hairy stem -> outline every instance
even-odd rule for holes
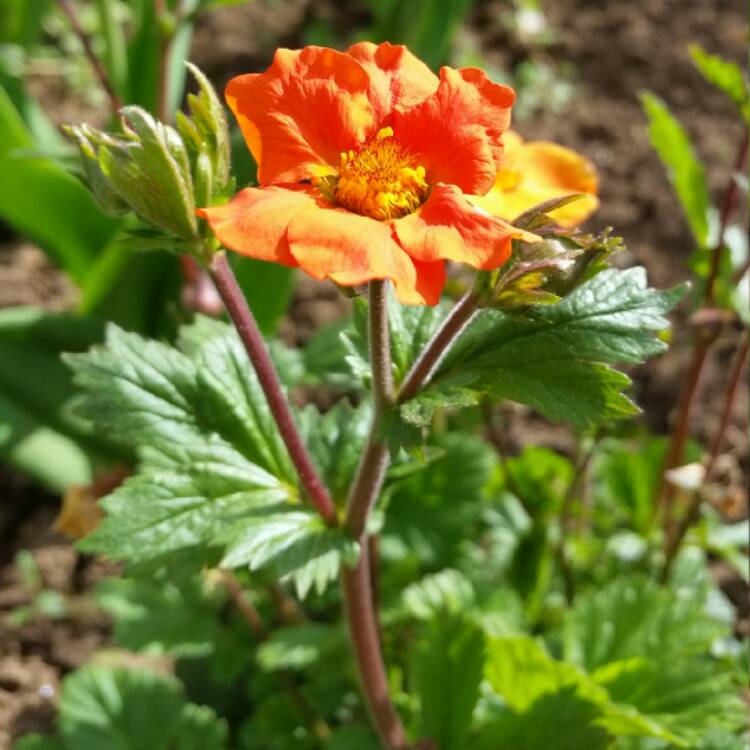
[[[248,624],[257,641],[262,643],[268,639],[269,633],[261,616],[234,575],[229,571],[222,571],[222,581],[238,611]],[[330,738],[331,730],[323,718],[318,715],[314,708],[308,701],[290,673],[283,669],[275,673],[317,738],[323,743]]]
[[[388,449],[380,434],[384,416],[393,403],[393,385],[385,281],[375,280],[369,284],[369,320],[368,331],[374,407],[373,419],[365,448],[349,493],[345,526],[352,538],[359,539],[365,534],[367,520],[381,489],[388,462]]]
[[[69,0],[58,0],[59,5],[66,16],[75,34],[82,44],[85,55],[91,65],[100,84],[105,91],[109,100],[112,113],[115,118],[119,118],[122,103],[111,82],[106,69],[96,54],[89,38],[82,27],[74,6]]]
[[[404,380],[399,391],[397,399],[398,403],[403,403],[414,397],[427,382],[437,367],[448,348],[469,322],[477,310],[478,306],[478,298],[473,290],[466,293],[452,309],[414,364]]]
[[[742,335],[729,376],[719,426],[714,436],[708,456],[704,464],[704,474],[703,485],[708,484],[722,447],[734,405],[742,379],[742,374],[747,363],[749,346],[748,332],[745,330]],[[684,515],[670,532],[667,537],[665,545],[665,560],[662,572],[662,580],[667,581],[673,563],[679,552],[687,532],[697,521],[699,517],[702,498],[702,493],[700,488],[692,494]]]
[[[311,502],[329,526],[337,526],[338,520],[335,507],[328,491],[320,479],[299,433],[276,371],[256,322],[228,262],[225,252],[220,250],[213,256],[209,268],[209,273],[246,350],[267,400],[268,404],[301,482]]]
[[[344,569],[342,576],[342,586],[348,627],[365,699],[369,714],[382,746],[388,750],[403,750],[408,747],[403,726],[390,697],[388,683],[383,661],[374,609],[370,577],[368,541],[363,537],[359,561],[354,569]]]
[[[347,622],[364,698],[373,725],[384,748],[388,750],[402,750],[407,747],[405,731],[390,697],[387,678],[381,648],[372,590],[369,541],[366,528],[370,512],[381,490],[389,457],[387,448],[380,433],[384,415],[393,404],[393,385],[385,282],[376,280],[369,284],[369,325],[368,336],[372,377],[374,412],[368,439],[349,493],[345,527],[352,537],[359,541],[360,555],[355,568],[342,570],[342,586]]]

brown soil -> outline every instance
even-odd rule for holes
[[[746,8],[743,0],[651,0],[633,3],[616,0],[569,0],[544,3],[557,38],[547,50],[532,53],[557,64],[570,63],[575,71],[576,96],[565,113],[541,113],[515,125],[528,138],[546,138],[575,148],[590,157],[600,171],[602,207],[592,224],[595,228],[611,225],[625,238],[630,252],[618,262],[646,265],[653,285],[664,287],[688,278],[685,262],[692,250],[689,232],[662,168],[650,146],[637,93],[648,88],[667,101],[686,126],[708,166],[713,195],[718,202],[742,127],[731,105],[696,74],[686,48],[695,41],[744,64],[746,53]],[[0,750],[27,731],[48,729],[60,679],[107,641],[107,623],[91,605],[87,594],[104,569],[79,559],[66,540],[49,531],[59,502],[9,472],[0,472]],[[362,26],[367,17],[345,0],[257,0],[249,4],[213,10],[196,31],[192,57],[220,87],[233,74],[265,68],[276,46],[301,46],[306,24],[327,19],[344,42],[353,25]],[[0,238],[0,305],[41,304],[57,310],[72,306],[76,294],[37,250],[8,236]],[[685,310],[679,315],[675,344],[670,353],[635,371],[637,398],[652,429],[665,433],[689,356]],[[470,18],[470,32],[490,64],[508,69],[530,54],[497,20],[510,4],[503,0],[481,0]],[[12,563],[16,551],[29,548],[37,560],[45,587],[61,592],[70,604],[68,616],[54,622],[40,617],[21,626],[12,624],[11,612],[28,605],[33,597]],[[304,341],[318,325],[336,318],[343,308],[335,289],[304,280],[281,332],[288,341]],[[703,441],[715,430],[734,337],[730,330],[723,335],[704,381],[694,433]],[[743,389],[729,433],[721,471],[727,487],[740,492],[740,507],[746,504],[747,392]],[[517,414],[512,418],[511,443],[534,441],[567,450],[568,434]],[[56,82],[44,101],[68,122],[78,118]],[[747,600],[747,589],[732,578],[725,585],[738,602]]]

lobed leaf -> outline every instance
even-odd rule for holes
[[[437,406],[476,403],[483,394],[498,398],[506,398],[532,406],[554,421],[565,421],[580,429],[637,413],[636,406],[621,392],[629,383],[627,376],[608,367],[614,363],[636,363],[665,350],[665,345],[653,333],[669,326],[664,316],[686,292],[684,285],[662,293],[648,288],[644,270],[636,268],[625,271],[609,270],[601,272],[557,304],[531,307],[525,314],[513,315],[487,309],[476,316],[448,353],[431,382],[418,396],[401,409],[403,418],[421,424]]]

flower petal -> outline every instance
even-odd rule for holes
[[[290,223],[287,234],[291,252],[301,268],[317,279],[329,278],[342,285],[351,286],[362,284],[374,279],[389,279],[394,283],[397,299],[406,304],[437,304],[444,281],[444,271],[441,277],[442,263],[415,263],[393,238],[391,227],[385,223],[339,209],[318,205],[307,208],[296,215]]]
[[[373,109],[368,99],[370,79],[362,65],[347,54],[320,47],[307,47],[301,50],[278,49],[271,67],[263,73],[242,75],[230,80],[226,89],[227,102],[237,118],[248,145],[258,165],[258,180],[261,185],[296,181],[331,172],[339,164],[340,153],[356,147],[372,134],[376,125]]]
[[[394,112],[393,123],[394,135],[418,157],[419,163],[426,167],[428,182],[442,182],[458,186],[464,193],[485,194],[493,184],[503,153],[502,135],[508,128],[510,121],[510,109],[516,96],[511,88],[491,82],[482,71],[474,68],[453,69],[445,67],[440,70],[440,81],[437,90],[425,100],[408,110]]]
[[[546,141],[523,142],[516,134],[513,145],[508,141],[503,168],[518,173],[518,185],[511,189],[503,189],[502,173],[498,173],[498,177],[492,189],[484,196],[470,196],[471,202],[498,217],[511,221],[524,212],[545,201],[570,194],[581,193],[585,196],[549,214],[563,227],[572,227],[581,223],[598,208],[599,202],[596,196],[598,182],[595,168],[587,159],[571,149]]]
[[[287,187],[248,188],[241,191],[227,204],[198,210],[198,215],[207,220],[222,245],[243,255],[288,266],[298,266],[297,261],[290,252],[286,234],[289,223],[299,212],[315,204],[315,199],[308,188],[300,186]]]
[[[394,231],[401,246],[414,258],[423,262],[435,262],[441,260],[450,260],[465,263],[479,269],[494,269],[504,264],[510,258],[512,238],[521,238],[531,241],[538,240],[537,236],[514,227],[472,206],[455,186],[440,184],[433,187],[430,197],[418,211],[393,222]]]
[[[369,98],[378,119],[378,127],[390,126],[392,112],[395,108],[408,109],[421,102],[437,90],[439,82],[438,77],[403,45],[393,45],[387,42],[377,45],[371,42],[360,42],[349,48],[346,53],[359,62],[368,73],[370,80]]]

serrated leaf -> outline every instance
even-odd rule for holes
[[[442,613],[450,613],[457,614],[470,608],[474,602],[475,596],[472,584],[461,572],[453,569],[446,569],[439,572],[425,576],[405,589],[402,594],[402,600],[404,608],[411,616],[421,620],[429,620],[432,616]]]
[[[741,68],[733,62],[719,56],[707,53],[700,45],[695,44],[690,46],[690,53],[695,64],[706,80],[722,91],[737,105],[746,121],[750,124],[750,92],[746,78]]]
[[[459,615],[448,616],[444,613],[438,613],[429,623],[426,632],[417,647],[414,666],[416,687],[421,700],[422,714],[422,733],[443,750],[463,750],[470,726],[474,709],[478,699],[484,664],[484,634],[478,626]]]
[[[341,530],[328,528],[318,514],[310,510],[288,506],[277,506],[258,513],[255,517],[246,517],[229,532],[226,539],[226,550],[220,566],[229,568],[247,566],[251,570],[269,567],[281,578],[292,577],[299,597],[304,598],[311,589],[321,594],[329,582],[337,577],[342,564],[355,562],[358,552],[358,544]]]
[[[139,750],[223,750],[226,746],[227,728],[211,709],[189,703],[184,698],[175,680],[149,672],[91,666],[79,670],[64,680],[59,722],[61,736],[66,750]]]
[[[335,501],[343,506],[352,480],[364,448],[370,426],[372,410],[370,401],[362,401],[356,408],[351,406],[347,400],[340,400],[323,415],[314,406],[308,406],[300,416],[302,434],[319,471],[324,484],[328,487]]]
[[[548,735],[548,729],[536,725],[543,719],[561,730],[560,746],[574,748],[574,739],[586,736],[595,747],[608,747],[608,738],[603,728],[614,734],[653,737],[682,745],[676,736],[656,721],[644,716],[634,707],[616,703],[604,688],[577,666],[553,659],[538,642],[527,636],[494,638],[488,641],[488,657],[485,669],[485,676],[491,686],[504,700],[512,711],[502,711],[488,731],[489,738],[511,734],[518,746],[530,749],[541,745],[534,745]]]
[[[496,463],[496,453],[482,440],[468,435],[448,434],[435,441],[435,447],[444,451],[422,469],[395,483],[389,504],[384,536],[399,541],[407,553],[427,567],[454,565],[458,549],[464,540],[466,531],[479,518],[484,491]]]
[[[697,244],[701,247],[706,245],[708,237],[708,214],[711,203],[704,168],[687,133],[663,100],[651,93],[645,91],[640,97],[649,122],[649,131],[651,142],[661,159],[684,210],[689,226]]]
[[[690,748],[704,732],[712,728],[738,729],[742,724],[745,714],[731,670],[709,656],[710,646],[727,628],[708,614],[701,597],[679,590],[661,589],[647,579],[625,578],[612,581],[603,589],[580,596],[566,619],[564,650],[566,658],[588,669],[594,682],[606,688],[613,701],[629,707],[650,725],[672,735],[674,744]],[[613,729],[619,724],[612,717]]]
[[[425,411],[444,400],[449,404],[476,401],[484,394],[499,398],[506,398],[530,405],[552,420],[568,422],[580,429],[635,413],[636,408],[620,391],[631,382],[625,375],[610,368],[613,363],[636,363],[663,351],[666,347],[653,333],[669,326],[664,314],[676,304],[686,291],[684,285],[662,293],[648,288],[644,270],[636,267],[627,271],[605,270],[578,288],[558,304],[532,307],[523,315],[511,315],[492,310],[482,311],[459,338],[425,390],[402,408]]]
[[[320,623],[307,623],[303,625],[274,630],[269,639],[258,647],[257,658],[259,666],[266,671],[274,671],[287,669],[300,670],[316,664],[324,655],[340,649],[343,644],[342,634],[333,626]]]
[[[157,581],[138,580],[120,577],[104,580],[96,589],[96,600],[100,607],[113,618],[115,625],[114,635],[118,644],[132,651],[146,651],[152,654],[194,657],[207,655],[213,651],[219,627],[216,609],[211,604],[202,589],[200,577],[190,578],[178,582],[171,580]]]
[[[626,577],[612,581],[600,590],[583,594],[576,599],[575,607],[566,616],[564,646],[565,659],[592,671],[613,661],[636,657],[659,660],[665,663],[707,652],[713,640],[723,634],[725,626],[713,620],[694,598],[683,597],[672,591],[660,588],[646,579]]]

